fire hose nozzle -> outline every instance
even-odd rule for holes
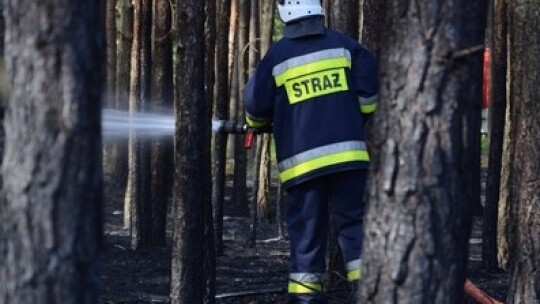
[[[220,133],[233,134],[245,134],[250,132],[258,134],[261,133],[271,133],[272,131],[271,126],[262,128],[256,128],[250,127],[247,123],[227,120],[216,120],[218,121],[213,121],[212,125],[212,129],[216,132]]]
[[[249,149],[252,147],[255,136],[258,133],[271,133],[273,129],[269,126],[264,128],[255,128],[249,127],[245,122],[241,122],[222,120],[212,122],[212,127],[214,131],[221,133],[230,134],[245,134],[244,143],[244,148]]]

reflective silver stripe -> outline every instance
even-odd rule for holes
[[[357,270],[361,269],[362,265],[362,263],[361,259],[356,259],[358,260],[353,260],[349,262],[346,264],[346,268],[347,272],[355,270]]]
[[[279,162],[278,167],[280,171],[283,171],[310,160],[324,156],[338,153],[348,151],[353,151],[360,150],[364,151],[368,149],[367,148],[365,142],[361,141],[347,141],[345,142],[335,143],[312,149],[295,155]]]
[[[377,102],[379,98],[378,94],[376,94],[370,97],[365,98],[363,97],[359,97],[358,99],[361,105],[368,105],[373,104]]]
[[[351,55],[349,50],[342,48],[337,48],[333,49],[329,49],[311,53],[301,56],[293,57],[277,65],[273,69],[273,75],[274,77],[281,74],[286,71],[292,68],[302,65],[326,59],[330,59],[334,58],[345,57],[350,61],[351,59]]]
[[[306,283],[322,283],[324,274],[322,273],[290,273],[288,278],[292,281]]]

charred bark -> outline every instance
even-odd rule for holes
[[[131,245],[133,249],[138,249],[151,246],[152,209],[151,202],[150,159],[150,147],[148,142],[135,132],[131,130],[129,141],[129,168],[128,185],[126,189],[125,204],[129,205]],[[149,0],[136,0],[134,4],[134,17],[132,49],[131,54],[130,105],[130,113],[142,112],[149,108],[150,94],[150,49],[151,9]]]
[[[208,167],[209,159],[204,159],[211,144],[206,140],[205,129],[210,123],[205,106],[205,53],[204,46],[205,2],[198,0],[189,0],[177,2],[176,13],[177,43],[174,47],[177,59],[174,68],[176,80],[176,92],[175,110],[177,119],[176,123],[175,144],[175,179],[173,205],[174,228],[172,262],[171,291],[171,302],[175,304],[182,303],[190,304],[203,302],[205,285],[204,265],[205,247],[203,240],[204,234],[204,206],[208,204],[204,186],[206,174],[203,170]]]
[[[119,14],[118,19],[117,38],[116,88],[114,108],[126,111],[129,107],[130,73],[131,50],[133,31],[133,6],[131,0],[117,0]],[[121,189],[125,189],[127,183],[128,159],[128,147],[127,142],[122,141],[113,143],[111,155],[111,173],[114,173],[113,183]],[[124,211],[124,227],[129,229],[130,217],[129,206],[126,204]]]
[[[490,124],[489,131],[489,159],[486,184],[486,197],[484,206],[483,227],[482,257],[483,265],[488,271],[494,271],[499,268],[497,258],[498,250],[497,239],[499,198],[501,182],[502,151],[504,135],[504,130],[506,106],[506,84],[507,62],[506,56],[507,48],[507,38],[506,5],[505,0],[497,0],[493,2],[491,11],[492,17],[491,45],[490,50],[491,61],[490,97],[489,95],[490,105],[489,120]]]
[[[362,23],[360,26],[361,30],[360,31],[361,43],[369,49],[374,54],[378,57],[380,52],[382,35],[384,35],[384,31],[381,31],[381,27],[384,21],[385,5],[385,1],[375,0],[362,0],[361,3],[362,7],[360,9],[362,13]]]
[[[107,64],[106,72],[107,70],[106,87],[105,106],[110,106],[114,104],[115,100],[116,74],[116,64],[117,60],[116,55],[117,55],[116,48],[116,0],[105,0],[105,24],[106,46],[106,66]]]
[[[327,1],[326,10],[326,15],[328,26],[334,29],[342,32],[356,39],[358,38],[359,28],[358,16],[359,8],[359,0],[334,0],[332,1]]]
[[[217,10],[216,53],[216,84],[215,110],[214,115],[217,120],[225,120],[229,119],[229,81],[228,64],[222,64],[228,62],[229,23],[230,9],[230,0],[222,1],[218,1]],[[214,214],[214,227],[215,235],[214,239],[216,254],[219,256],[223,255],[223,214],[225,190],[227,135],[222,133],[215,133],[214,138],[213,175],[213,181],[212,198]]]
[[[204,64],[205,70],[205,91],[204,120],[200,127],[202,128],[203,142],[208,144],[207,148],[203,150],[203,172],[202,183],[204,210],[204,241],[205,245],[204,252],[205,254],[204,261],[206,284],[204,299],[204,304],[211,304],[215,303],[216,286],[216,257],[214,245],[214,228],[212,198],[212,185],[211,162],[212,154],[210,150],[210,145],[212,136],[211,125],[213,104],[214,102],[215,66],[216,32],[216,4],[215,0],[205,0],[205,10],[206,14],[205,25],[205,60]]]
[[[532,1],[521,1],[508,2],[509,61],[510,73],[509,95],[514,107],[510,114],[512,123],[510,134],[515,140],[509,178],[510,191],[509,238],[509,261],[510,283],[507,302],[512,303],[536,303],[540,301],[540,214],[534,211],[540,207],[540,149],[538,145],[540,138],[540,122],[538,115],[540,108],[538,101],[540,94],[540,88],[537,84],[540,74],[540,42],[537,38],[540,31],[540,22],[530,22],[540,15],[540,3]]]
[[[238,89],[237,102],[235,112],[237,121],[245,121],[245,117],[242,93],[244,87],[247,81],[248,71],[248,50],[247,52],[249,29],[251,0],[239,0],[238,3],[239,16],[237,37],[238,41],[238,46],[236,50],[238,62],[238,84],[237,91]],[[248,210],[247,187],[247,154],[243,144],[243,136],[234,136],[234,183],[232,200],[237,206],[243,210]]]
[[[258,196],[260,176],[259,177],[260,169],[261,142],[261,138],[259,136],[256,141],[255,153],[249,153],[254,156],[253,158],[253,182],[251,199],[249,199],[250,223],[250,229],[248,230],[247,241],[247,247],[254,248],[256,244],[256,236],[258,217]],[[260,0],[252,0],[250,8],[249,27],[249,33],[246,48],[248,58],[247,71],[248,76],[254,71],[260,58],[260,43],[259,39],[260,27],[259,10]]]
[[[152,86],[151,91],[152,99],[151,103],[154,110],[159,112],[172,110],[174,97],[172,59],[172,9],[171,2],[167,0],[157,0],[153,2],[152,35],[152,78]],[[157,246],[166,246],[166,229],[167,207],[169,198],[171,193],[173,177],[173,147],[171,138],[156,138],[152,140],[151,163],[151,178],[152,224],[151,233],[152,245]]]

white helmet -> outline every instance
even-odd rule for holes
[[[278,0],[278,10],[281,20],[285,23],[301,18],[308,16],[320,15],[324,15],[322,7],[319,0]]]

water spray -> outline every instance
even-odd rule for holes
[[[132,113],[128,111],[109,109],[102,109],[102,134],[105,139],[127,139],[132,133],[141,138],[149,138],[170,137],[174,135],[175,129],[175,118],[173,113]],[[211,124],[212,132],[216,133],[235,134],[245,134],[244,145],[247,149],[251,147],[256,133],[271,133],[271,128],[257,129],[248,126],[245,122],[241,122],[225,120],[213,120]]]
[[[115,138],[128,138],[131,132],[135,133],[138,137],[147,138],[170,136],[174,135],[175,125],[174,115],[170,114],[146,113],[131,113],[128,111],[108,109],[102,109],[102,133],[103,137],[108,139]]]

